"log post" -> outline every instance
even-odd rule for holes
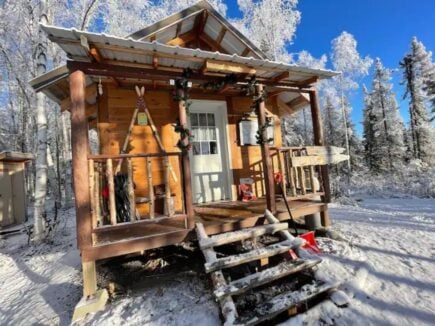
[[[182,156],[182,167],[184,178],[183,177],[184,185],[184,194],[187,218],[187,228],[192,229],[195,227],[194,220],[194,215],[193,200],[191,178],[191,174],[189,153],[187,151],[183,151]],[[182,128],[187,128],[187,119],[186,104],[184,100],[178,100],[179,118],[179,123]],[[183,99],[185,98],[184,89],[178,87],[177,92],[178,98]],[[185,138],[182,141],[182,145],[185,146],[188,144],[189,140]]]
[[[113,172],[113,166],[112,159],[107,159],[106,164],[106,174],[108,188],[109,202],[110,222],[112,226],[117,224],[117,214],[116,210],[115,193],[114,179]]]
[[[263,168],[265,184],[267,209],[268,209],[274,213],[276,212],[275,191],[275,187],[273,174],[272,161],[271,159],[269,145],[267,141],[268,138],[267,133],[267,128],[264,128],[262,135],[262,139],[264,140],[261,145],[261,149]],[[266,110],[264,101],[260,101],[258,104],[258,123],[259,127],[266,125]],[[263,85],[257,83],[256,88],[256,96],[261,96],[263,92]]]
[[[88,146],[88,129],[85,111],[85,74],[78,70],[71,73],[70,76],[71,120],[71,138],[72,160],[75,200],[77,231],[77,241],[79,249],[83,249],[92,246],[92,223],[90,201],[88,164],[87,160]]]
[[[155,198],[153,185],[152,170],[152,164],[151,159],[147,157],[146,160],[147,175],[148,185],[149,208],[149,215],[150,219],[154,219],[155,215]]]
[[[317,91],[310,91],[309,93],[312,118],[313,123],[314,139],[314,145],[319,146],[323,146],[325,145],[323,133],[322,122],[321,118],[319,102],[317,94]],[[329,177],[329,170],[327,165],[325,165],[320,167],[324,192],[326,194],[322,197],[322,201],[326,204],[331,202],[330,188]],[[330,225],[329,216],[326,208],[321,214],[322,219],[322,223],[325,227]]]
[[[128,180],[128,193],[130,209],[130,221],[133,221],[140,218],[136,218],[136,207],[135,198],[134,185],[133,168],[131,158],[127,159]]]

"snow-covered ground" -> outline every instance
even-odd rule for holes
[[[338,308],[330,301],[326,301],[304,314],[287,321],[285,325],[315,324],[322,325],[435,325],[435,199],[373,198],[364,198],[355,206],[332,204],[330,214],[334,221],[334,229],[342,235],[343,241],[323,238],[319,240],[324,252],[319,272],[323,277],[343,280],[343,288],[352,298],[348,308]],[[219,311],[211,296],[208,279],[201,271],[198,253],[189,253],[187,249],[188,257],[184,260],[185,253],[177,253],[172,257],[160,257],[154,260],[120,260],[119,267],[112,271],[104,265],[100,267],[100,282],[105,284],[112,280],[120,284],[121,290],[104,311],[88,317],[82,324],[105,325],[219,325]],[[69,211],[64,214],[65,223],[61,225],[54,238],[53,243],[37,247],[26,245],[27,238],[23,235],[0,240],[0,325],[69,324],[74,306],[81,296],[80,260],[75,244],[73,212]],[[152,274],[156,264],[169,266],[157,275]],[[172,261],[186,261],[181,265],[170,268]]]

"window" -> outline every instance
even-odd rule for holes
[[[217,135],[215,120],[215,114],[211,113],[191,113],[190,116],[193,140],[192,141],[192,151],[193,155],[207,155],[218,154]]]

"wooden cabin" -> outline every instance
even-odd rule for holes
[[[323,225],[329,224],[327,205],[330,200],[327,164],[345,158],[336,148],[325,147],[316,84],[319,80],[335,76],[335,72],[308,68],[272,61],[205,1],[191,7],[126,37],[118,37],[50,26],[40,26],[50,40],[62,48],[69,58],[66,64],[32,80],[31,85],[37,91],[41,91],[71,113],[73,169],[77,224],[77,237],[83,263],[85,298],[96,293],[95,261],[182,242],[195,236],[195,222],[201,221],[209,235],[264,223],[264,209],[269,208],[281,221],[289,219],[282,195],[274,180],[277,171],[283,176],[281,183],[294,218],[321,212]],[[313,146],[294,148],[282,146],[281,119],[309,105],[313,123]],[[98,134],[99,153],[90,153],[88,137],[90,129]],[[247,201],[242,201],[243,189],[251,192]]]

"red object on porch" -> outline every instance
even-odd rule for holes
[[[275,183],[279,184],[282,183],[283,179],[282,173],[280,172],[278,172],[274,174]]]
[[[105,186],[104,188],[103,186],[101,193],[102,197],[106,199],[107,198],[109,197],[109,190],[107,186]]]
[[[247,201],[256,200],[257,198],[253,192],[252,188],[252,184],[240,184],[239,187],[240,194],[241,196],[241,200],[245,202]]]
[[[315,241],[314,231],[309,231],[311,232],[308,232],[299,236],[301,238],[305,240],[307,242],[306,243],[302,248],[314,254],[319,254],[321,253],[320,249],[317,244],[316,239]]]

